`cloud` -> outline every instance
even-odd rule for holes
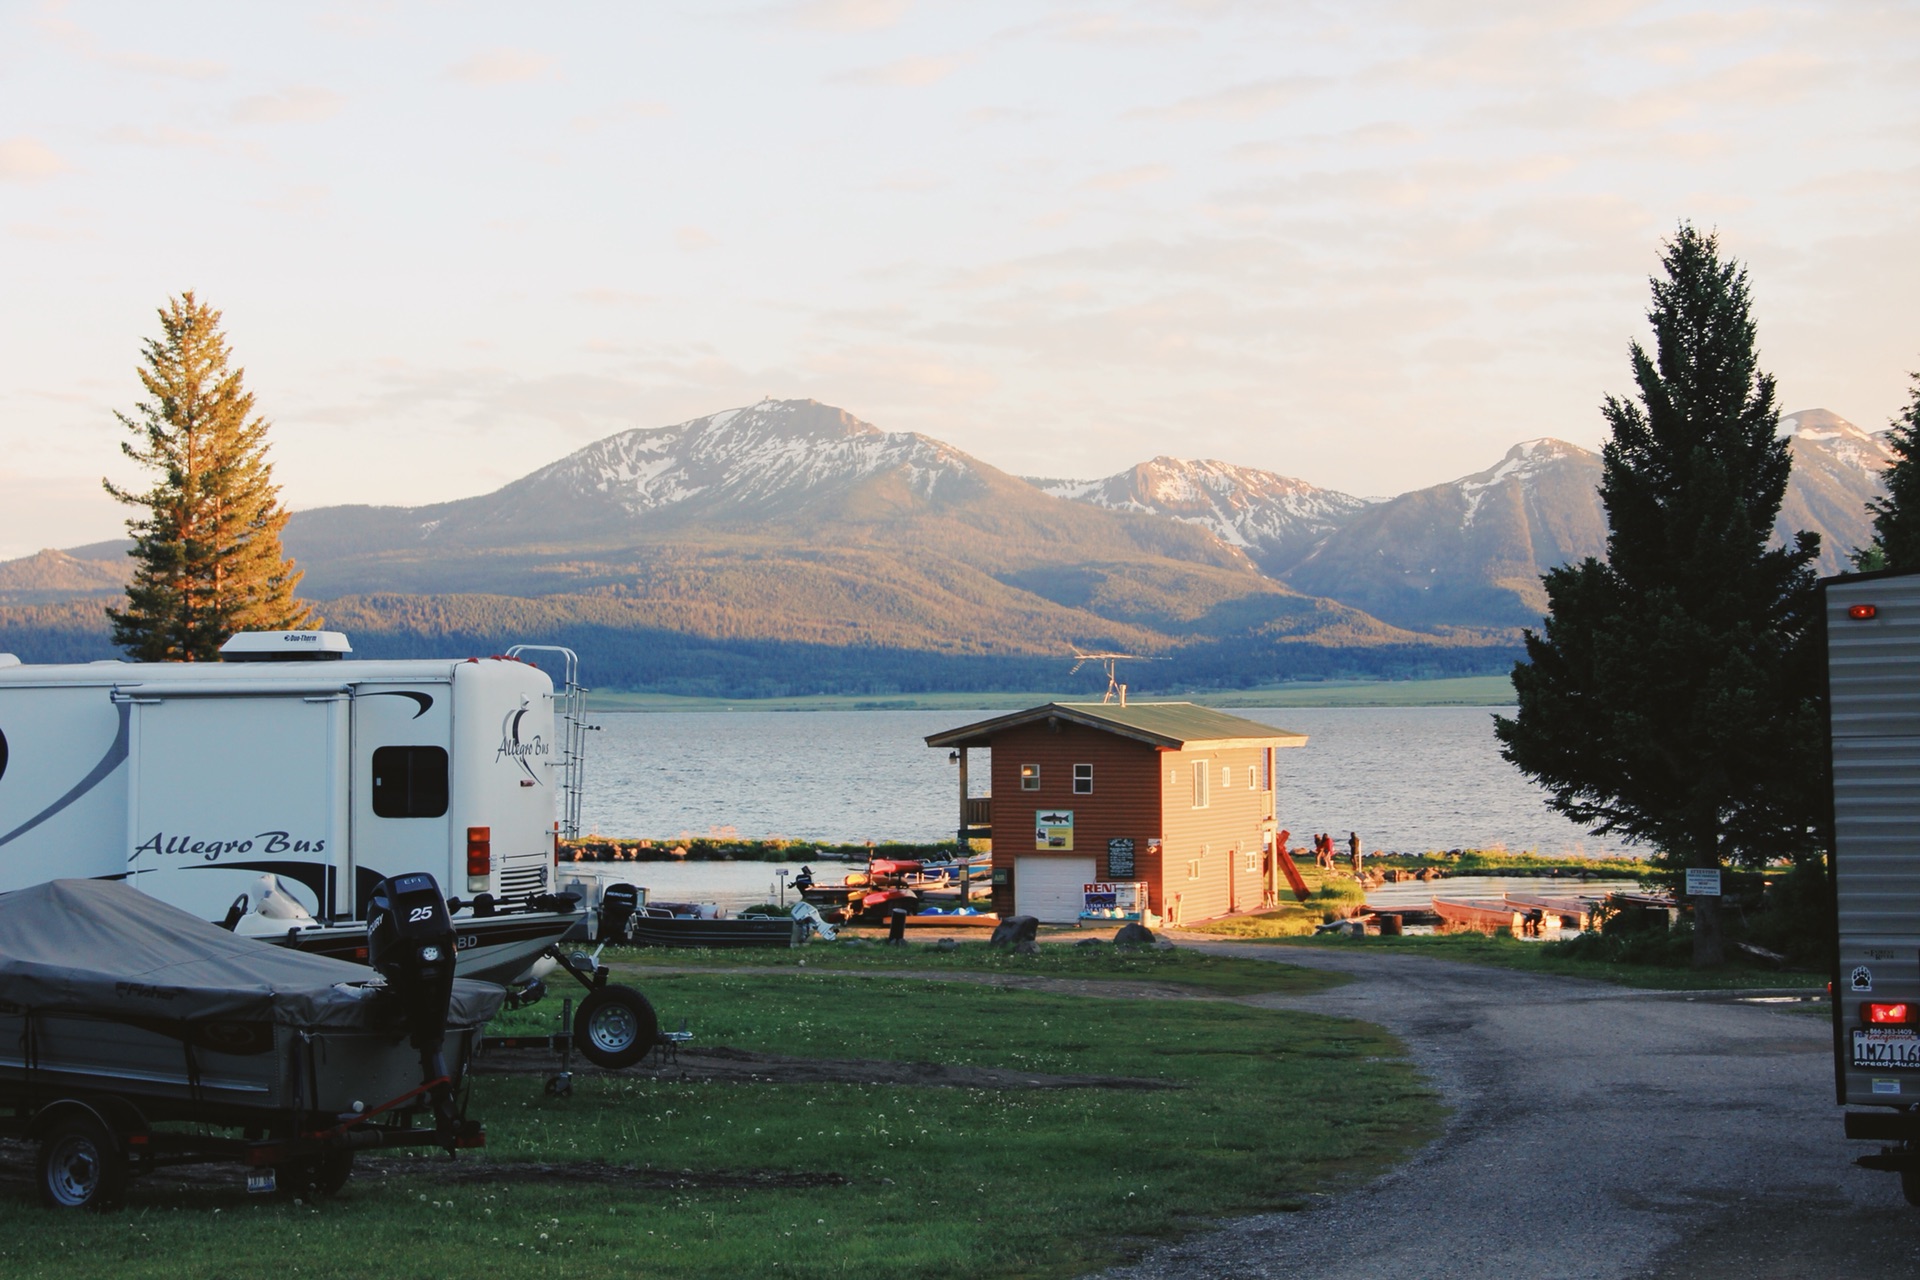
[[[326,185],[307,184],[288,187],[276,197],[249,202],[258,208],[279,214],[309,216],[324,213],[330,205],[331,191]]]
[[[1182,120],[1213,118],[1246,118],[1261,115],[1292,104],[1308,94],[1330,83],[1327,78],[1316,76],[1287,76],[1246,83],[1187,98],[1166,106],[1140,109],[1129,113],[1131,117]]]
[[[22,134],[0,141],[0,180],[20,182],[34,182],[53,177],[72,168],[63,158],[35,139]]]
[[[593,133],[605,128],[635,120],[666,117],[672,115],[672,109],[667,103],[651,100],[632,100],[614,104],[598,111],[575,116],[569,123],[576,132]]]
[[[478,53],[448,68],[447,77],[465,84],[482,87],[529,82],[543,77],[551,71],[554,60],[549,56],[516,49],[497,49]]]
[[[698,226],[687,225],[676,229],[675,238],[681,248],[690,251],[699,251],[715,246],[718,242],[714,236]]]
[[[1095,175],[1086,179],[1080,185],[1096,190],[1119,191],[1164,180],[1172,175],[1173,171],[1170,167],[1162,164],[1145,164]]]
[[[607,287],[595,287],[576,291],[574,296],[582,301],[598,306],[656,306],[661,300],[658,295]]]
[[[104,135],[107,141],[118,144],[152,147],[158,149],[193,149],[220,152],[227,150],[227,143],[216,135],[185,130],[165,125],[158,126],[150,129],[135,125],[120,125],[110,128]]]
[[[229,118],[237,123],[249,124],[311,123],[327,119],[337,114],[346,100],[342,96],[324,88],[313,86],[295,86],[275,93],[255,95],[240,99],[229,111]]]
[[[163,77],[201,82],[216,80],[226,76],[228,69],[225,64],[208,60],[168,58],[156,55],[137,52],[118,52],[101,55],[110,64],[126,69]]]
[[[939,82],[947,77],[969,58],[966,54],[943,56],[909,56],[882,65],[839,72],[829,77],[829,82],[864,87],[921,87]]]
[[[52,39],[78,56],[122,69],[155,76],[196,81],[215,80],[228,72],[226,64],[204,59],[182,59],[138,51],[119,51],[102,49],[94,35],[76,23],[58,16],[58,7],[48,5],[33,21],[33,25]]]
[[[801,27],[838,32],[859,32],[879,30],[895,26],[911,7],[909,0],[807,0],[788,9],[790,21]]]

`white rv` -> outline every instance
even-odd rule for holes
[[[1832,990],[1837,1095],[1846,1112],[1847,1137],[1880,1141],[1881,1152],[1858,1159],[1865,1166],[1899,1172],[1908,1203],[1920,1206],[1920,573],[1876,573],[1829,578],[1824,584],[1833,793],[1833,840],[1838,962]]]
[[[386,877],[426,871],[456,900],[462,975],[509,981],[542,949],[584,920],[577,907],[555,897],[557,812],[577,816],[578,706],[570,652],[562,688],[519,654],[458,660],[357,661],[336,631],[237,634],[215,664],[97,663],[37,666],[0,653],[0,892],[63,877],[120,878],[157,898],[246,934],[284,936],[302,948],[352,956],[364,943],[362,921],[370,888]]]

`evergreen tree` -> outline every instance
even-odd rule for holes
[[[1887,439],[1895,458],[1883,477],[1887,494],[1868,505],[1873,514],[1874,542],[1853,557],[1857,569],[1920,570],[1920,374],[1912,374],[1913,398],[1902,414],[1892,422]]]
[[[254,414],[254,396],[243,387],[243,369],[231,368],[218,313],[187,292],[159,312],[162,336],[145,342],[139,376],[149,399],[136,404],[135,415],[115,414],[138,441],[121,445],[126,455],[157,474],[150,489],[135,494],[103,481],[110,495],[140,512],[128,521],[136,564],[125,610],[108,609],[116,642],[138,661],[213,661],[221,644],[236,631],[310,629],[321,622],[293,593],[301,575],[281,550],[280,534],[287,520],[267,459],[267,421]]]
[[[1652,280],[1655,355],[1630,347],[1638,403],[1609,396],[1601,494],[1609,519],[1608,558],[1556,568],[1543,577],[1550,606],[1543,634],[1526,633],[1527,657],[1514,668],[1518,713],[1495,724],[1506,758],[1549,789],[1551,806],[1600,834],[1615,833],[1655,847],[1654,861],[1679,886],[1684,868],[1758,863],[1784,853],[1819,864],[1815,835],[1825,771],[1818,690],[1817,534],[1800,533],[1793,548],[1767,548],[1790,472],[1788,442],[1778,436],[1773,379],[1757,370],[1746,272],[1719,254],[1716,238],[1683,225],[1662,252],[1665,277]],[[1725,958],[1717,898],[1695,898],[1695,965],[1716,965]]]

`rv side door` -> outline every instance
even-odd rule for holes
[[[465,882],[453,873],[449,819],[451,706],[449,685],[414,682],[404,686],[360,685],[353,699],[351,899],[341,907],[361,917],[368,891],[383,878],[413,872],[427,872],[449,894],[459,893]]]

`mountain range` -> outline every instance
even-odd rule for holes
[[[1558,440],[1527,441],[1485,471],[1381,502],[1226,462],[1157,458],[1101,480],[1019,479],[926,435],[887,432],[816,401],[767,401],[661,428],[624,430],[488,494],[419,508],[340,506],[294,513],[283,540],[306,573],[301,590],[368,655],[491,650],[512,639],[556,639],[581,650],[603,684],[725,694],[1037,687],[1058,684],[1058,662],[1076,648],[1120,650],[1156,658],[1128,674],[1140,688],[1261,684],[1301,677],[1503,670],[1544,605],[1537,577],[1546,567],[1605,550],[1597,455]],[[0,563],[0,645],[32,658],[111,656],[99,606],[125,583],[124,542],[106,542]],[[1823,533],[1831,567],[1868,536],[1864,509],[1889,458],[1884,441],[1821,409],[1786,418],[1796,464],[1782,524]]]

